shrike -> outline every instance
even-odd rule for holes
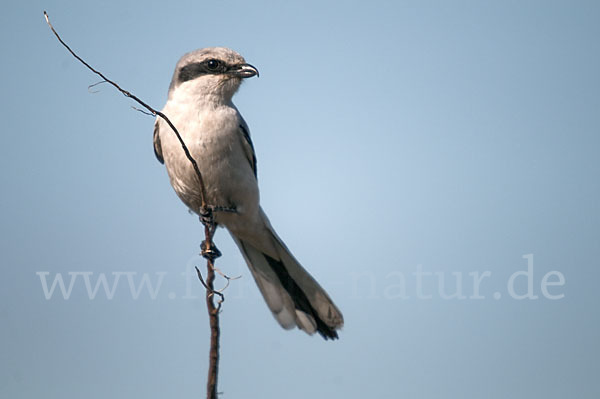
[[[326,292],[293,256],[275,232],[259,203],[256,158],[248,127],[232,100],[243,79],[258,75],[258,70],[246,62],[242,56],[230,49],[217,47],[201,49],[185,54],[177,63],[169,89],[168,100],[163,110],[178,130],[200,169],[206,190],[206,202],[210,205],[230,210],[234,212],[215,212],[215,222],[227,228],[241,252],[270,310],[283,328],[288,329],[296,326],[309,334],[317,332],[326,339],[338,338],[337,331],[343,324],[343,316]],[[197,176],[173,131],[161,118],[157,118],[154,129],[154,148],[157,159],[166,165],[171,184],[179,197],[192,211],[198,213],[201,205],[201,191]]]

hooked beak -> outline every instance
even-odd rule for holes
[[[259,77],[259,71],[255,67],[250,64],[244,63],[246,64],[242,64],[238,65],[231,70],[231,73],[241,78],[247,78],[255,76]]]

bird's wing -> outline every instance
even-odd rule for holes
[[[240,124],[239,124],[241,135],[240,135],[243,147],[247,158],[250,163],[252,169],[256,178],[257,176],[257,162],[255,153],[252,141],[250,136],[249,129],[245,121],[240,116]]]
[[[160,122],[158,118],[157,119],[154,125],[153,142],[154,148],[154,152],[156,157],[161,164],[164,164],[164,162],[161,145],[159,133],[159,126]]]

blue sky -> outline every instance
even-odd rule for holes
[[[69,55],[48,30],[41,12],[46,9],[58,31],[82,57],[158,109],[163,106],[174,65],[183,53],[201,47],[227,45],[260,69],[260,78],[247,80],[234,100],[250,127],[257,154],[261,201],[275,228],[298,258],[328,290],[347,319],[339,341],[329,343],[296,331],[282,331],[265,306],[233,242],[223,229],[215,239],[224,256],[217,263],[227,275],[243,275],[227,288],[222,321],[220,390],[224,397],[465,398],[595,398],[599,396],[598,369],[600,320],[598,310],[600,212],[600,74],[600,7],[597,2],[526,1],[252,2],[227,1],[137,2],[28,1],[10,3],[1,16],[3,60],[0,64],[3,154],[0,158],[2,283],[0,294],[0,396],[14,398],[199,397],[205,388],[208,330],[201,285],[185,271],[203,263],[197,254],[203,230],[178,200],[152,150],[152,119],[130,108],[133,103],[106,85],[87,88],[99,80]],[[74,287],[66,300],[57,285],[52,295],[44,291],[58,275]],[[102,275],[115,290],[109,296],[101,287],[92,300],[85,279],[93,288]],[[156,290],[139,289],[145,275]]]

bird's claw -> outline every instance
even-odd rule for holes
[[[214,224],[213,207],[209,206],[204,207],[204,206],[200,208],[199,212],[200,220],[204,226],[205,225],[211,226]]]
[[[209,205],[209,206],[202,207],[199,211],[200,220],[204,225],[208,225],[210,226],[214,225],[214,212],[221,212],[236,213],[237,209],[234,207],[217,206],[213,206]]]

